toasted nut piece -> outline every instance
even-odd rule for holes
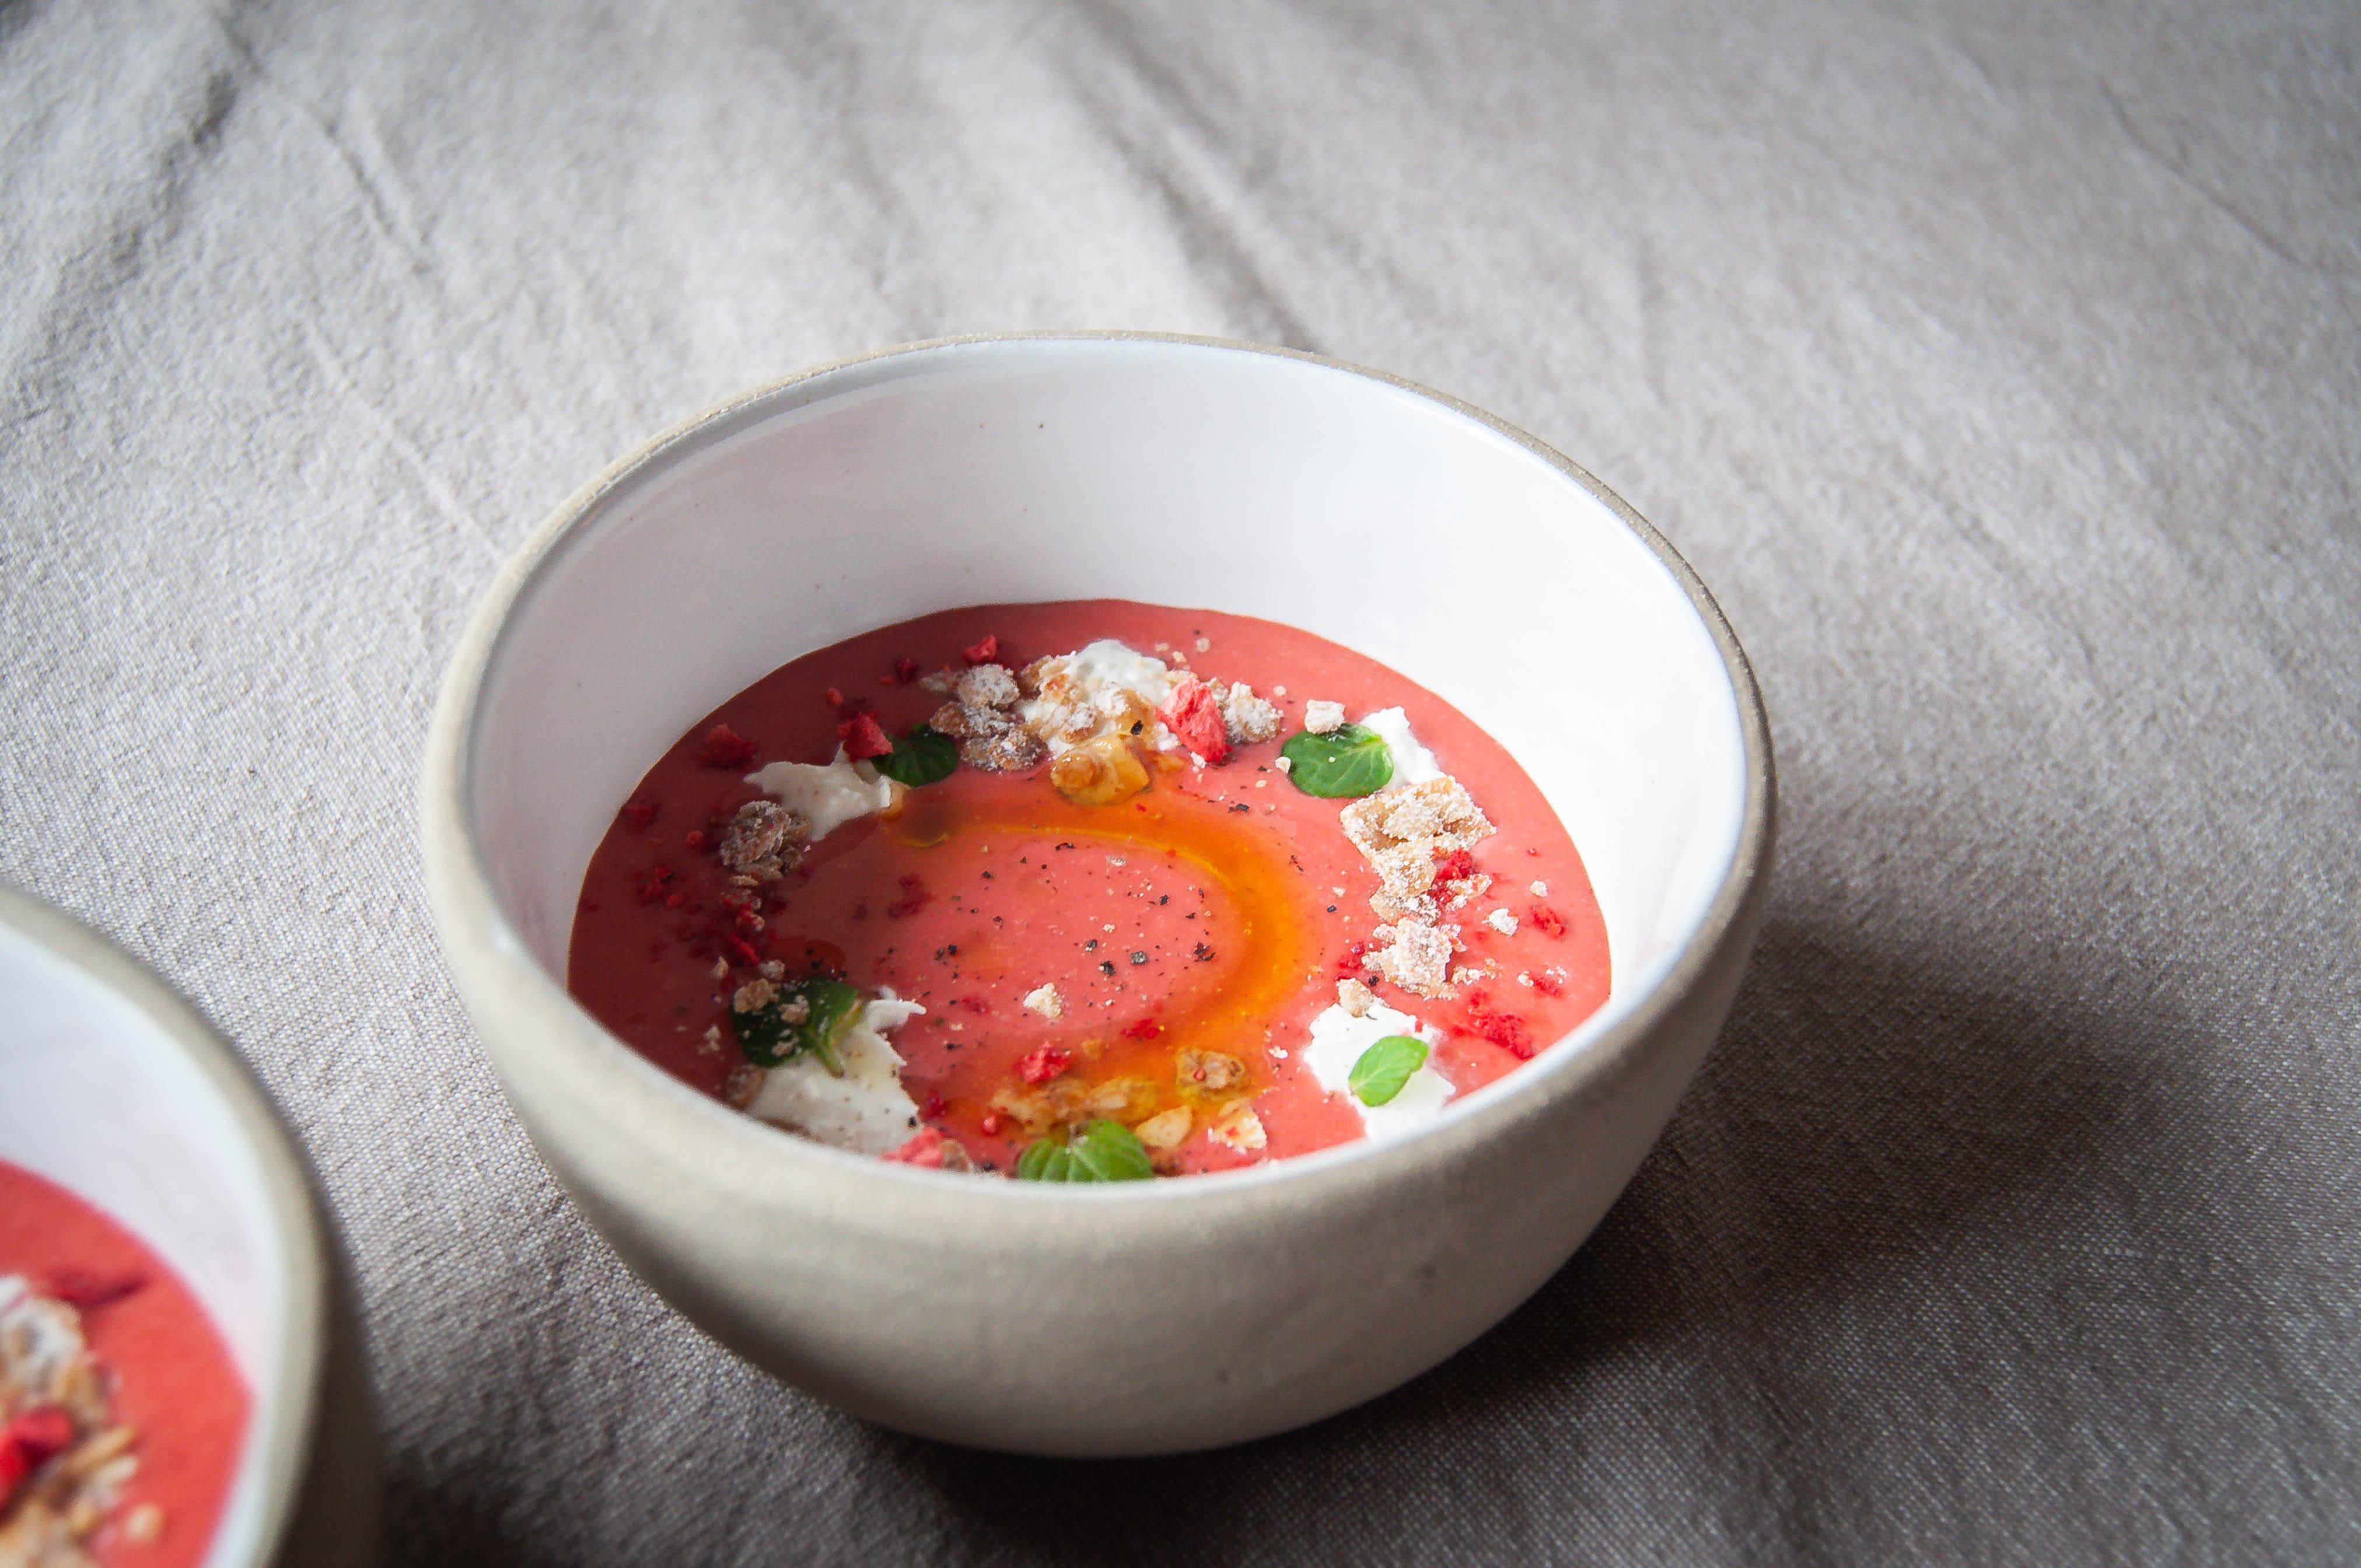
[[[1144,1077],[1126,1076],[1109,1080],[1093,1088],[1082,1105],[1094,1117],[1107,1117],[1125,1124],[1138,1122],[1149,1116],[1158,1102],[1159,1096],[1153,1083]]]
[[[1239,1058],[1229,1054],[1184,1048],[1175,1054],[1176,1083],[1184,1095],[1211,1098],[1220,1096],[1246,1080],[1246,1066]]]
[[[1052,763],[1051,781],[1064,796],[1077,805],[1096,806],[1120,803],[1148,787],[1150,778],[1129,737],[1107,733],[1061,753]]]
[[[1192,1113],[1187,1106],[1178,1106],[1150,1116],[1137,1124],[1132,1130],[1145,1146],[1153,1151],[1170,1151],[1187,1140],[1192,1125]]]

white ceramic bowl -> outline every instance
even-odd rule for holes
[[[1772,846],[1773,786],[1766,729],[1743,655],[1701,585],[1659,536],[1587,473],[1539,443],[1463,404],[1389,378],[1290,351],[1203,340],[1115,334],[970,338],[900,348],[810,371],[712,409],[631,454],[566,502],[498,578],[457,652],[432,727],[422,814],[431,897],[451,968],[514,1109],[555,1171],[625,1259],[689,1318],[751,1361],[862,1417],[981,1447],[1057,1454],[1153,1453],[1235,1442],[1310,1421],[1399,1386],[1492,1326],[1565,1261],[1632,1175],[1723,1021],[1759,919]],[[1370,654],[1449,699],[1510,749],[1548,795],[1585,857],[1609,929],[1616,981],[1606,1007],[1568,1038],[1400,1142],[1350,1145],[1246,1171],[1098,1189],[1026,1185],[893,1167],[783,1135],[681,1086],[603,1031],[563,990],[571,917],[587,860],[642,773],[697,718],[773,667],[852,633],[955,605],[1100,597],[1209,608],[1288,622]]]
[[[379,1486],[375,1426],[357,1322],[333,1241],[298,1147],[237,1054],[160,980],[84,927],[15,890],[0,887],[0,1158],[75,1192],[135,1234],[181,1277],[222,1334],[252,1397],[247,1430],[205,1568],[299,1568],[368,1563],[376,1558]]]

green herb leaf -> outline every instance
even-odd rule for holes
[[[957,742],[921,721],[895,741],[890,754],[871,760],[879,773],[914,788],[941,781],[956,770],[958,760]]]
[[[779,983],[774,997],[758,1008],[740,1012],[732,1003],[731,1023],[746,1059],[757,1065],[775,1068],[807,1053],[816,1056],[831,1075],[841,1077],[844,1069],[838,1046],[859,1015],[862,999],[857,990],[841,981],[817,977]]]
[[[1410,1079],[1427,1060],[1430,1047],[1413,1036],[1395,1036],[1382,1038],[1368,1047],[1353,1066],[1347,1080],[1351,1094],[1370,1107],[1382,1106],[1396,1098]]]
[[[1071,1157],[1063,1143],[1046,1137],[1031,1144],[1020,1154],[1016,1171],[1016,1179],[1026,1180],[1066,1181],[1071,1165]]]
[[[1068,1142],[1058,1133],[1030,1144],[1019,1157],[1016,1173],[1017,1179],[1059,1182],[1097,1182],[1149,1179],[1154,1174],[1148,1152],[1136,1135],[1113,1120],[1097,1120]]]
[[[1280,754],[1290,762],[1289,778],[1301,791],[1318,797],[1343,798],[1365,796],[1385,786],[1393,778],[1393,759],[1383,739],[1372,730],[1348,723],[1326,733],[1299,732],[1283,744]]]

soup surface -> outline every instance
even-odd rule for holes
[[[813,975],[917,1005],[868,1014],[908,1101],[892,1138],[897,1157],[1013,1172],[1027,1149],[1109,1122],[1136,1132],[1159,1175],[1223,1169],[1403,1130],[1562,1038],[1607,997],[1609,954],[1580,855],[1533,783],[1504,750],[1446,702],[1373,661],[1303,631],[1249,618],[1116,601],[969,607],[885,628],[801,656],[699,719],[641,781],[588,867],[570,941],[568,986],[593,1016],[675,1078],[796,1130],[882,1153],[884,1130],[760,1087],[766,974],[792,1009]],[[925,776],[956,741],[961,765],[935,781],[874,788],[891,802],[791,844],[783,861],[749,859],[746,827],[782,802],[818,827],[852,774]],[[1354,770],[1381,751],[1392,766],[1382,789]]]
[[[115,1568],[185,1568],[202,1562],[217,1525],[248,1419],[249,1395],[221,1338],[186,1286],[152,1251],[101,1211],[37,1174],[0,1160],[0,1563],[95,1562]]]

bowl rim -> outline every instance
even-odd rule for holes
[[[0,923],[136,1008],[183,1052],[225,1104],[259,1167],[269,1212],[283,1249],[282,1331],[275,1353],[278,1396],[264,1418],[260,1431],[248,1431],[225,1503],[253,1465],[258,1466],[263,1491],[253,1552],[241,1561],[257,1566],[275,1562],[295,1518],[323,1409],[330,1333],[330,1250],[312,1170],[292,1134],[243,1055],[159,974],[93,928],[16,886],[0,881]],[[205,1568],[215,1568],[209,1546]]]
[[[969,334],[915,341],[811,365],[719,400],[663,429],[604,467],[551,511],[494,574],[452,653],[436,701],[422,761],[419,806],[429,905],[456,979],[481,957],[512,982],[553,1037],[585,1045],[584,1065],[620,1074],[625,1083],[710,1114],[713,1136],[737,1157],[780,1161],[782,1170],[851,1172],[947,1196],[989,1190],[995,1203],[1220,1204],[1281,1184],[1295,1190],[1364,1167],[1418,1164],[1561,1095],[1570,1095],[1629,1065],[1663,1020],[1704,981],[1730,937],[1749,931],[1767,888],[1776,833],[1776,793],[1769,727],[1750,662],[1704,582],[1657,529],[1586,468],[1531,433],[1465,400],[1390,373],[1292,347],[1215,336],[1122,329],[1068,329]],[[1745,793],[1730,862],[1697,926],[1672,960],[1622,1015],[1575,1051],[1550,1050],[1454,1104],[1453,1113],[1412,1132],[1382,1140],[1361,1138],[1315,1151],[1182,1180],[1078,1185],[985,1181],[855,1154],[763,1127],[673,1078],[599,1025],[534,959],[495,894],[475,828],[469,785],[483,687],[520,606],[611,500],[663,468],[737,433],[772,404],[795,408],[794,389],[846,371],[905,356],[988,345],[1047,342],[1172,345],[1301,362],[1403,391],[1476,422],[1540,459],[1601,504],[1664,565],[1714,642],[1737,717]]]

